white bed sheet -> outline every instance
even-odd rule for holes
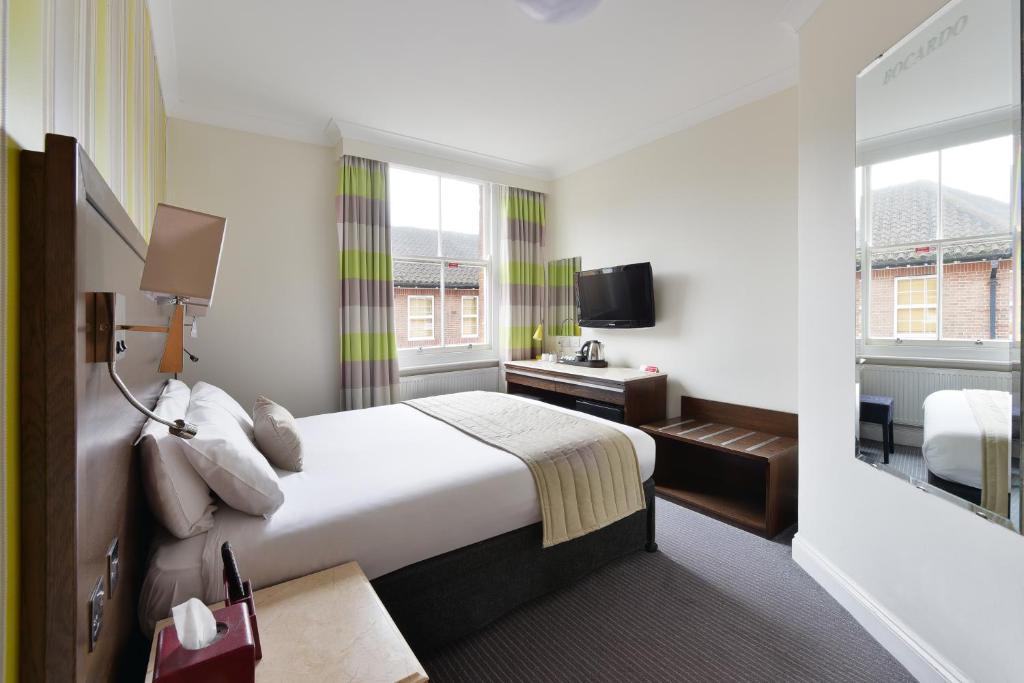
[[[982,435],[971,407],[963,390],[941,390],[928,395],[923,403],[924,419],[922,452],[929,471],[946,480],[980,489],[982,485]],[[1007,392],[1007,415],[1009,426],[1010,406],[1010,396]]]
[[[284,505],[269,519],[250,516],[222,505],[215,515],[215,527],[205,534],[181,541],[165,535],[156,540],[142,590],[139,608],[140,621],[148,634],[155,622],[169,614],[170,607],[194,596],[208,603],[222,598],[220,545],[230,540],[243,574],[260,588],[356,559],[371,579],[420,561],[541,521],[534,481],[526,465],[515,456],[488,445],[410,407],[397,405],[304,418],[297,420],[304,447],[304,471],[295,473],[278,470],[285,496]],[[653,439],[637,429],[573,411],[574,415],[610,425],[624,432],[635,446],[642,481],[652,477],[656,452]]]

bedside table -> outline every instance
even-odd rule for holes
[[[427,675],[382,604],[358,564],[350,562],[343,565],[257,591],[254,595],[263,656],[256,666],[256,682],[350,680],[371,683],[427,683]],[[156,625],[145,682],[152,682],[157,634],[173,621],[167,618]],[[211,609],[223,607],[223,602],[218,602]]]

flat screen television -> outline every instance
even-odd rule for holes
[[[648,262],[577,272],[576,277],[576,291],[579,326],[591,328],[628,328],[653,327],[655,323],[652,265]]]

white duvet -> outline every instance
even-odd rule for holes
[[[963,390],[942,390],[930,394],[924,401],[924,422],[922,451],[928,470],[946,480],[980,489],[982,485],[982,434],[971,407]],[[1008,425],[1010,418],[1010,394],[1006,393],[1006,412]]]
[[[208,603],[223,598],[219,549],[223,541],[231,541],[242,572],[258,589],[356,559],[370,579],[403,567],[540,521],[540,510],[534,482],[526,465],[518,457],[490,446],[408,406],[398,405],[298,419],[304,450],[304,471],[297,473],[278,471],[286,498],[283,506],[269,519],[251,516],[223,506],[215,514],[214,528],[205,534],[181,541],[165,535],[156,541],[140,597],[139,617],[148,634],[157,620],[168,616],[170,607],[194,596]],[[623,431],[635,445],[642,481],[652,477],[655,459],[654,439],[636,429],[576,412],[582,418],[603,422]]]

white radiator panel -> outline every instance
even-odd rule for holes
[[[864,364],[860,370],[861,394],[891,396],[895,401],[895,423],[923,427],[923,402],[928,395],[938,390],[981,389],[1011,391],[1012,374],[1007,372],[879,365]]]
[[[474,390],[497,391],[499,378],[499,369],[494,367],[455,371],[400,377],[401,400],[405,400]]]

